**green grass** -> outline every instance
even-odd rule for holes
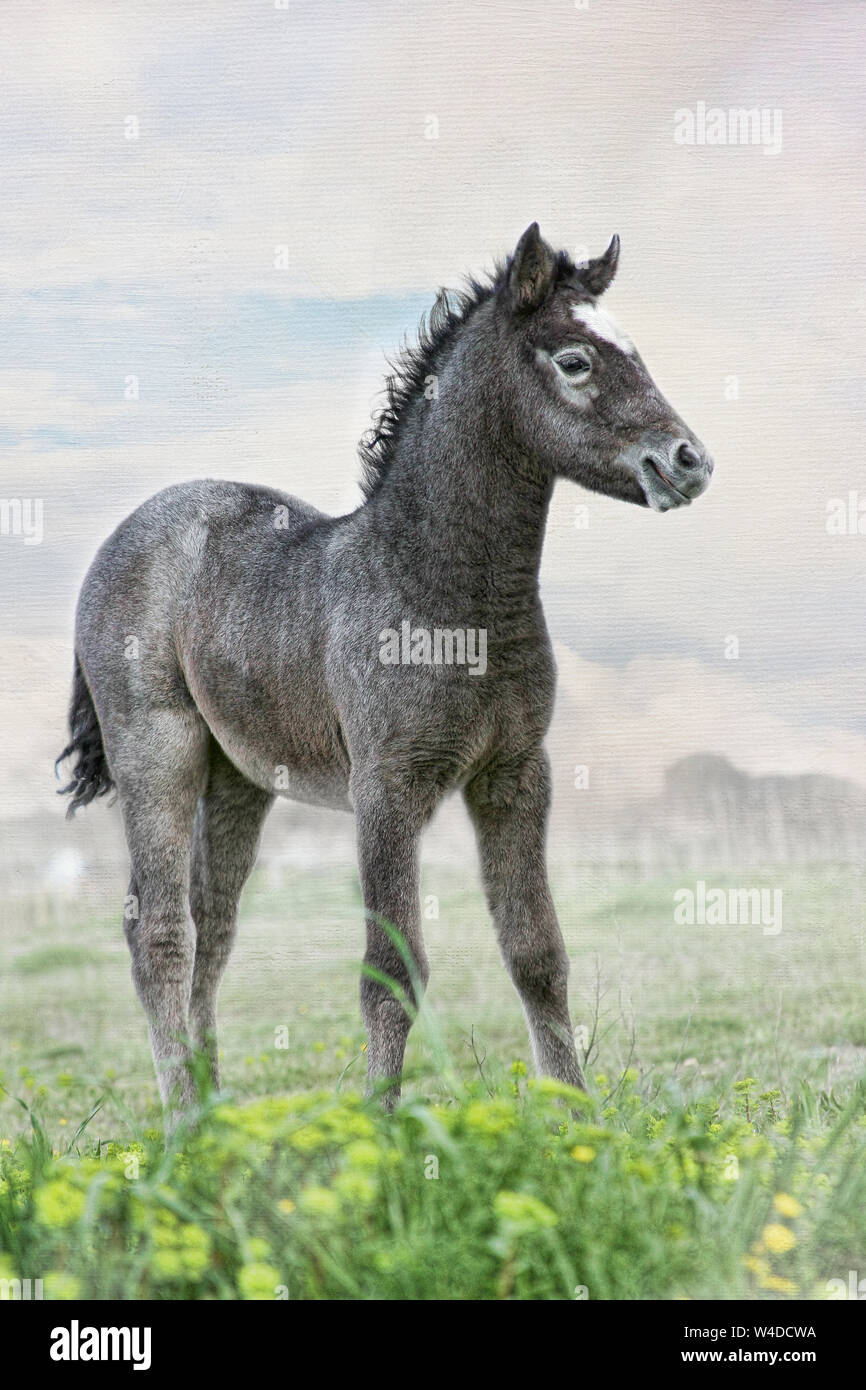
[[[13,972],[22,975],[37,975],[77,966],[108,964],[112,958],[90,948],[78,946],[57,946],[38,950],[16,957],[12,964]]]
[[[575,1298],[826,1298],[829,1280],[866,1274],[866,1142],[863,875],[851,869],[773,869],[741,878],[703,873],[714,885],[782,887],[784,930],[674,926],[672,893],[695,876],[642,880],[627,872],[584,867],[561,873],[554,885],[572,962],[572,1014],[589,1046],[590,1096],[580,1100],[528,1079],[526,1032],[474,882],[448,866],[432,866],[422,889],[439,903],[425,930],[433,973],[427,1002],[409,1043],[403,1106],[390,1118],[360,1098],[364,1061],[357,995],[362,926],[354,873],[299,873],[253,879],[220,1002],[225,1098],[202,1097],[200,1121],[165,1151],[147,1040],[110,891],[70,905],[32,896],[6,902],[0,979],[0,1278],[43,1278],[47,1297],[144,1298]]]
[[[521,1063],[491,1097],[480,1082],[437,1104],[409,1101],[390,1118],[352,1091],[314,1090],[247,1103],[207,1100],[196,1123],[165,1153],[154,1129],[132,1141],[93,1145],[82,1133],[55,1152],[34,1115],[31,1137],[0,1153],[0,1278],[43,1279],[46,1297],[114,1299],[619,1299],[828,1297],[828,1281],[861,1267],[866,1231],[866,1090],[856,1087],[843,1108],[803,1087],[789,1108],[748,1080],[725,1096],[710,1092],[685,1104],[675,1089],[648,1102],[631,1071],[614,1086],[601,1076],[588,1098],[552,1083],[527,1081]]]

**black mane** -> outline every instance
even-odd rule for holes
[[[511,264],[510,260],[496,265],[488,277],[482,281],[469,276],[460,290],[440,289],[429,312],[422,316],[415,343],[404,342],[396,356],[388,361],[390,371],[383,388],[384,399],[374,414],[372,424],[359,441],[358,450],[362,468],[361,485],[365,498],[369,498],[381,484],[388,472],[395,453],[406,408],[417,395],[423,392],[427,377],[437,375],[436,366],[442,352],[477,308],[498,294],[506,283]],[[557,285],[580,274],[567,252],[561,251],[557,257],[558,266]]]

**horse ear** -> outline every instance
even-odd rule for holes
[[[595,297],[601,294],[608,288],[616,273],[620,250],[620,240],[618,235],[614,234],[608,247],[602,256],[589,261],[580,271],[581,279],[589,293]]]
[[[534,221],[521,236],[510,262],[507,280],[508,296],[512,310],[530,310],[539,307],[552,287],[556,277],[557,260],[554,253],[541,236],[538,223]]]

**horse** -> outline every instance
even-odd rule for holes
[[[630,338],[597,302],[615,275],[621,246],[616,235],[601,257],[579,261],[552,249],[533,222],[509,257],[456,292],[440,291],[416,341],[394,360],[372,426],[360,441],[363,502],[336,518],[272,487],[208,480],[171,485],[135,509],[100,547],[83,582],[77,607],[69,742],[57,762],[75,756],[68,813],[115,788],[132,865],[123,918],[135,989],[144,1008],[162,1100],[173,1124],[194,1105],[196,1056],[219,1088],[216,997],[235,937],[240,894],[255,861],[264,820],[277,795],[353,812],[367,930],[359,1000],[367,1037],[367,1084],[390,1110],[398,1102],[406,1040],[429,976],[419,910],[419,840],[441,799],[459,790],[473,822],[485,892],[503,960],[525,1012],[536,1070],[574,1088],[584,1087],[567,998],[568,960],[548,882],[545,839],[552,784],[544,742],[554,704],[555,666],[539,593],[539,569],[548,510],[557,478],[661,513],[686,506],[706,490],[714,467],[706,449],[664,399]]]

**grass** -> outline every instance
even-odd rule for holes
[[[0,1279],[43,1278],[46,1297],[393,1299],[824,1298],[852,1269],[866,1276],[866,1050],[864,1046],[862,874],[852,869],[770,869],[747,883],[783,888],[784,930],[674,926],[672,896],[690,878],[641,880],[622,871],[576,868],[560,874],[555,890],[572,961],[572,1013],[589,1053],[589,1096],[578,1097],[528,1075],[525,1029],[472,878],[433,865],[424,880],[432,989],[410,1041],[403,1106],[390,1118],[362,1099],[363,1040],[357,1006],[360,910],[354,873],[298,873],[254,878],[245,897],[241,933],[220,1001],[225,1097],[202,1096],[199,1118],[165,1150],[144,1027],[110,893],[68,904],[31,895],[5,903],[0,1017]],[[720,873],[712,884],[739,886]]]

